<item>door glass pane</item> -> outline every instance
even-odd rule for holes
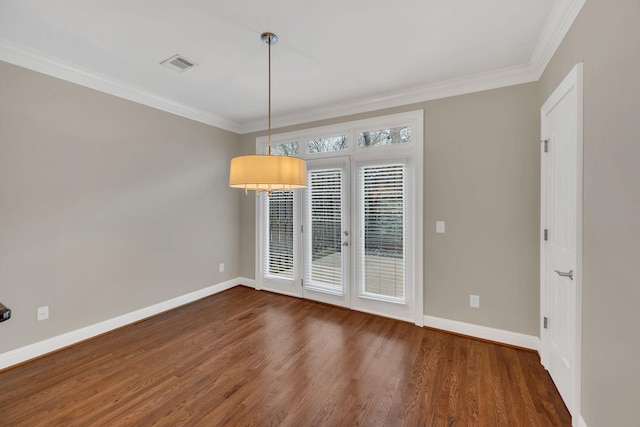
[[[293,280],[294,276],[294,252],[293,219],[293,201],[294,193],[291,191],[273,191],[267,198],[265,205],[266,210],[265,215],[267,223],[265,228],[267,233],[265,241],[264,258],[265,275],[268,276]]]
[[[371,131],[360,132],[358,139],[358,147],[363,148],[376,146],[380,146],[409,143],[411,140],[411,133],[412,129],[409,125],[404,127],[400,127]]]
[[[343,292],[342,226],[342,169],[334,169],[312,170],[308,172],[307,209],[310,228],[307,232],[307,254],[305,287],[333,292]]]
[[[342,135],[340,136],[328,137],[312,139],[307,141],[307,150],[308,154],[323,153],[340,151],[348,149],[348,135]]]
[[[384,165],[365,166],[359,168],[360,204],[360,222],[361,226],[358,251],[359,252],[360,284],[360,295],[398,302],[405,302],[405,271],[406,267],[405,246],[405,164],[388,164]]]

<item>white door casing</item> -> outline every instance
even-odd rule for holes
[[[582,64],[577,64],[544,104],[541,109],[541,234],[542,238],[540,263],[541,315],[541,361],[552,377],[575,422],[580,418],[581,377],[582,260],[582,129],[583,121]]]
[[[256,229],[256,288],[315,300],[412,322],[419,326],[424,325],[423,300],[423,148],[423,110],[409,112],[272,135],[270,145],[283,155],[293,155],[306,159],[309,173],[318,172],[318,179],[326,184],[332,182],[331,171],[341,167],[343,184],[342,189],[342,243],[346,244],[340,252],[331,249],[335,235],[327,241],[326,247],[310,245],[313,238],[310,218],[309,189],[293,190],[294,202],[290,210],[296,218],[293,222],[293,244],[286,243],[284,251],[279,245],[271,244],[271,233],[283,228],[278,219],[279,211],[275,212],[275,222],[271,224],[267,221],[269,201],[266,195],[261,195],[256,204],[256,216],[259,220]],[[358,283],[365,275],[355,273],[361,256],[360,228],[363,224],[359,214],[362,210],[357,204],[358,166],[390,162],[404,164],[405,200],[404,222],[407,227],[402,242],[402,254],[406,272],[401,276],[395,268],[391,273],[400,281],[404,277],[406,289],[402,301],[372,292],[361,292]],[[372,253],[371,240],[367,240],[366,252],[367,262],[372,257],[401,258],[399,248],[381,249],[382,254]],[[327,151],[315,142],[323,139],[330,140],[335,138],[349,143]],[[368,226],[382,227],[397,223],[392,213],[386,212],[385,222],[375,223],[375,218],[368,217]],[[389,141],[396,141],[388,144],[363,139],[379,132],[389,132]],[[266,153],[267,137],[257,137],[256,152]],[[364,262],[366,277],[372,277],[371,263]],[[410,129],[410,138],[399,142],[405,128]],[[295,266],[289,270],[286,262],[292,253]],[[399,262],[388,259],[384,266],[400,266]],[[380,277],[391,270],[380,268],[375,273]],[[370,198],[375,198],[376,189],[370,191]],[[338,276],[342,276],[342,286],[338,286]],[[334,256],[324,259],[326,253]],[[314,268],[313,261],[320,261]],[[275,261],[275,269],[269,266]],[[338,254],[342,264],[338,265]],[[328,176],[322,177],[323,170]]]

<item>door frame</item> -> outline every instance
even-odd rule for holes
[[[541,107],[541,172],[540,251],[540,314],[541,362],[544,367],[549,366],[548,354],[549,350],[545,335],[544,319],[548,311],[547,297],[549,292],[546,280],[546,260],[547,252],[544,240],[545,221],[547,208],[546,198],[547,170],[545,158],[545,145],[544,140],[548,138],[546,116],[567,93],[575,88],[577,97],[575,106],[577,114],[576,127],[576,159],[577,163],[576,168],[576,261],[574,277],[575,283],[575,316],[572,320],[575,332],[574,350],[575,354],[572,390],[573,394],[573,402],[565,402],[572,416],[574,425],[576,426],[581,414],[581,382],[582,348],[582,276],[583,216],[583,64],[578,62]]]
[[[420,327],[424,326],[424,250],[424,210],[423,206],[424,186],[424,109],[405,112],[311,128],[271,135],[271,146],[286,143],[301,143],[310,138],[349,134],[353,142],[348,150],[310,155],[303,152],[303,144],[299,145],[300,152],[295,156],[308,160],[315,158],[319,159],[344,155],[351,155],[353,160],[375,157],[380,158],[386,155],[397,156],[404,152],[415,161],[412,171],[413,186],[412,191],[413,202],[412,215],[415,221],[415,236],[412,249],[413,279],[410,291],[415,304],[411,319],[405,318],[400,320],[410,321]],[[367,149],[358,148],[356,142],[358,132],[397,127],[410,125],[414,133],[410,144],[374,148],[379,154],[366,154]],[[262,280],[260,253],[264,241],[262,221],[257,221],[255,232],[255,273],[256,289],[262,289],[302,298],[302,289],[301,280],[297,280],[284,292],[268,285]],[[258,136],[256,140],[256,153],[266,154],[267,136]],[[262,199],[265,195],[260,195],[256,200],[255,213],[258,219]],[[350,185],[354,185],[353,169]],[[356,284],[352,274],[352,287]],[[297,188],[293,193],[303,191]],[[354,210],[352,205],[352,216]]]

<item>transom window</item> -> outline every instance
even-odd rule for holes
[[[307,145],[307,154],[323,153],[336,152],[346,150],[349,148],[349,139],[348,135],[343,135],[339,136],[329,137],[324,137],[316,138],[308,140]]]
[[[358,146],[362,148],[398,144],[405,144],[411,142],[411,126],[405,126],[372,131],[364,131],[360,133],[358,139]]]
[[[299,152],[298,147],[298,142],[289,142],[287,143],[283,143],[272,146],[271,153],[272,155],[289,156],[297,156]]]

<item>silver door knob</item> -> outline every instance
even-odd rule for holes
[[[573,270],[571,270],[568,272],[563,272],[556,270],[555,271],[559,276],[564,277],[569,277],[572,281],[573,279]]]
[[[349,242],[346,241],[342,243],[342,246],[346,246],[345,247],[349,245]]]

